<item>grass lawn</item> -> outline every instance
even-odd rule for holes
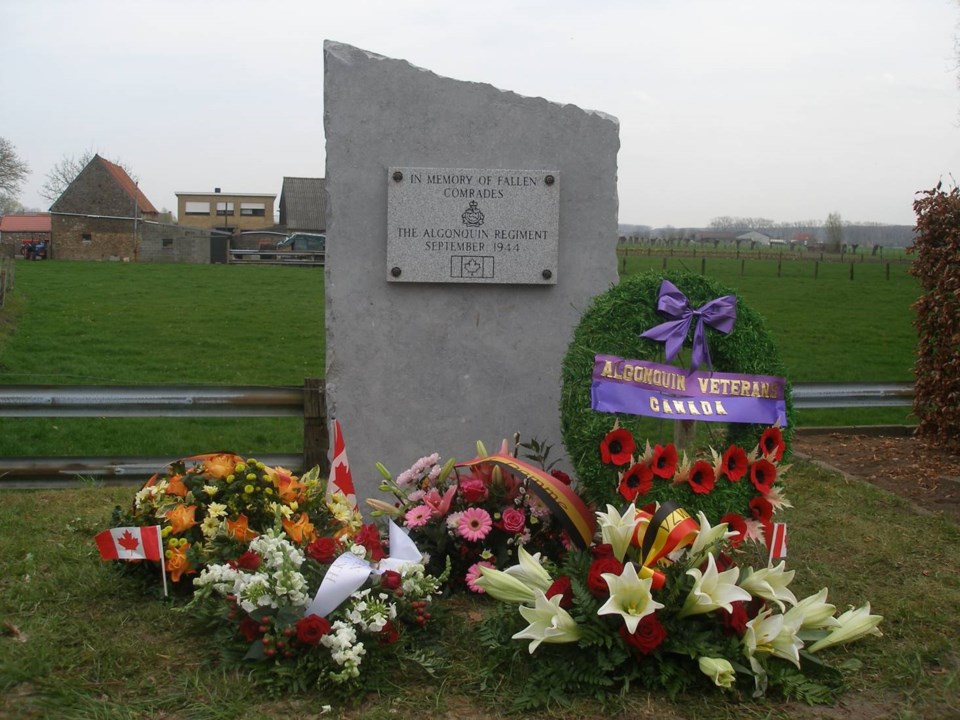
[[[219,668],[218,649],[171,604],[144,592],[138,580],[120,577],[98,558],[92,535],[108,526],[112,506],[131,502],[132,489],[87,486],[57,491],[6,491],[0,510],[0,654],[0,718],[197,719],[315,718],[329,699],[316,694],[281,700],[250,684],[244,675]],[[953,718],[960,715],[960,661],[955,644],[960,631],[960,527],[941,518],[919,515],[886,492],[801,464],[791,470],[787,488],[796,508],[785,513],[790,529],[790,566],[798,572],[792,587],[799,597],[829,586],[830,600],[840,608],[871,601],[873,612],[883,615],[883,638],[872,638],[828,654],[832,662],[843,664],[850,689],[840,698],[840,712],[852,718]],[[344,706],[335,702],[334,718],[495,718],[510,714],[511,697],[524,682],[531,660],[522,642],[510,667],[485,665],[476,623],[491,606],[480,598],[449,601],[420,649],[435,661],[432,676],[412,659],[379,672],[381,692],[355,697]],[[719,693],[670,699],[645,693],[628,693],[601,706],[585,697],[541,715],[545,718],[657,717],[662,718],[824,718],[814,707]]]

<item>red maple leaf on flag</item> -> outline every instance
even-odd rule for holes
[[[129,530],[126,530],[123,535],[118,538],[117,543],[129,552],[133,552],[138,548],[140,541],[131,534]]]

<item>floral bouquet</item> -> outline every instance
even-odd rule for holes
[[[361,682],[361,667],[374,657],[395,655],[408,629],[424,628],[430,618],[429,605],[444,579],[427,575],[416,550],[395,526],[391,545],[401,546],[401,540],[414,551],[410,559],[386,558],[384,548],[373,526],[365,526],[364,537],[343,533],[317,537],[302,548],[280,527],[268,530],[251,541],[245,553],[227,563],[208,565],[194,580],[196,591],[186,610],[213,627],[228,658],[236,664],[251,660],[253,677],[270,685],[271,691],[301,690],[315,686],[356,688]]]
[[[601,442],[599,449],[602,462],[615,474],[618,494],[627,501],[650,508],[654,504],[673,500],[693,513],[702,512],[713,522],[724,522],[736,533],[731,542],[735,548],[744,540],[762,543],[770,537],[772,517],[779,509],[792,507],[783,492],[782,479],[789,467],[780,465],[785,447],[780,427],[769,427],[763,432],[757,446],[749,452],[737,445],[731,445],[721,454],[711,448],[709,459],[688,459],[685,454],[681,457],[672,443],[651,447],[648,441],[641,452],[630,431],[616,424]]]
[[[518,548],[524,547],[552,558],[560,558],[570,540],[560,520],[533,490],[530,477],[515,473],[493,462],[475,462],[457,466],[452,459],[441,465],[439,454],[435,453],[421,458],[395,478],[381,463],[377,465],[384,480],[379,489],[393,495],[394,503],[373,499],[367,502],[380,514],[396,518],[409,532],[411,537],[430,559],[427,567],[436,572],[449,560],[451,567],[450,584],[453,589],[467,589],[480,593],[485,592],[476,582],[482,568],[504,567],[515,560]],[[552,470],[549,480],[564,485],[563,490],[572,495],[569,476],[558,470]],[[537,460],[545,461],[550,447],[533,441],[523,447],[533,448]],[[478,442],[478,458],[488,458],[486,448]],[[505,440],[499,455],[490,457],[506,457],[508,453]]]
[[[841,684],[839,674],[820,661],[819,651],[878,631],[881,616],[871,614],[869,605],[835,616],[836,607],[827,603],[827,588],[799,601],[789,587],[794,575],[784,564],[758,569],[737,566],[727,552],[733,534],[724,522],[713,527],[701,511],[696,521],[674,503],[664,503],[652,515],[631,505],[621,514],[611,506],[598,514],[602,542],[585,551],[571,551],[558,567],[520,549],[518,564],[503,570],[484,568],[477,582],[493,597],[518,607],[525,627],[514,618],[495,617],[484,627],[484,639],[489,648],[503,647],[510,638],[529,641],[529,653],[538,653],[526,696],[517,700],[520,706],[544,705],[561,694],[577,690],[602,694],[632,683],[678,693],[705,681],[724,689],[752,687],[755,697],[776,686],[785,694],[813,702],[827,702]]]
[[[296,546],[303,547],[318,537],[332,534],[353,536],[362,531],[362,519],[355,507],[340,493],[326,493],[327,485],[317,467],[300,477],[281,467],[269,467],[254,458],[246,459],[228,452],[190,457],[171,464],[163,473],[155,475],[136,494],[130,512],[115,512],[114,524],[147,526],[160,524],[166,571],[174,583],[189,590],[185,576],[196,574],[210,563],[221,563],[239,558],[256,537],[277,525]]]

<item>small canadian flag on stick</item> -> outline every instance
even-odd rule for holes
[[[97,534],[95,538],[102,559],[131,561],[136,560],[154,560],[161,562],[161,571],[164,587],[164,595],[167,595],[166,573],[162,539],[160,525],[153,526],[112,528]]]
[[[785,523],[773,523],[769,540],[769,558],[768,563],[771,567],[775,562],[787,556],[786,534],[787,528]]]

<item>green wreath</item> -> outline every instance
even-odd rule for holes
[[[632,415],[597,412],[591,409],[591,388],[595,354],[610,354],[626,358],[663,362],[664,344],[640,338],[640,334],[665,320],[656,309],[661,280],[671,280],[686,296],[694,309],[715,298],[736,293],[710,279],[688,273],[650,272],[633,276],[595,298],[577,327],[562,366],[561,429],[564,445],[578,476],[580,493],[601,508],[609,503],[619,507],[623,501],[618,492],[618,469],[601,461],[600,444],[617,420],[632,433],[642,454],[645,440],[653,445],[672,441],[674,422]],[[786,372],[776,347],[761,317],[738,298],[736,324],[728,336],[708,329],[707,336],[713,368],[719,372],[780,376]],[[692,514],[702,510],[713,523],[729,511],[749,515],[748,506],[756,491],[749,482],[726,483],[722,491],[696,495],[687,484],[659,483],[636,504],[675,499]],[[698,432],[714,433],[706,442],[722,453],[731,445],[740,445],[749,453],[757,444],[765,425],[698,423]],[[788,423],[782,433],[788,448],[793,424],[792,400],[789,382],[784,389]],[[688,362],[694,322],[680,358]]]

